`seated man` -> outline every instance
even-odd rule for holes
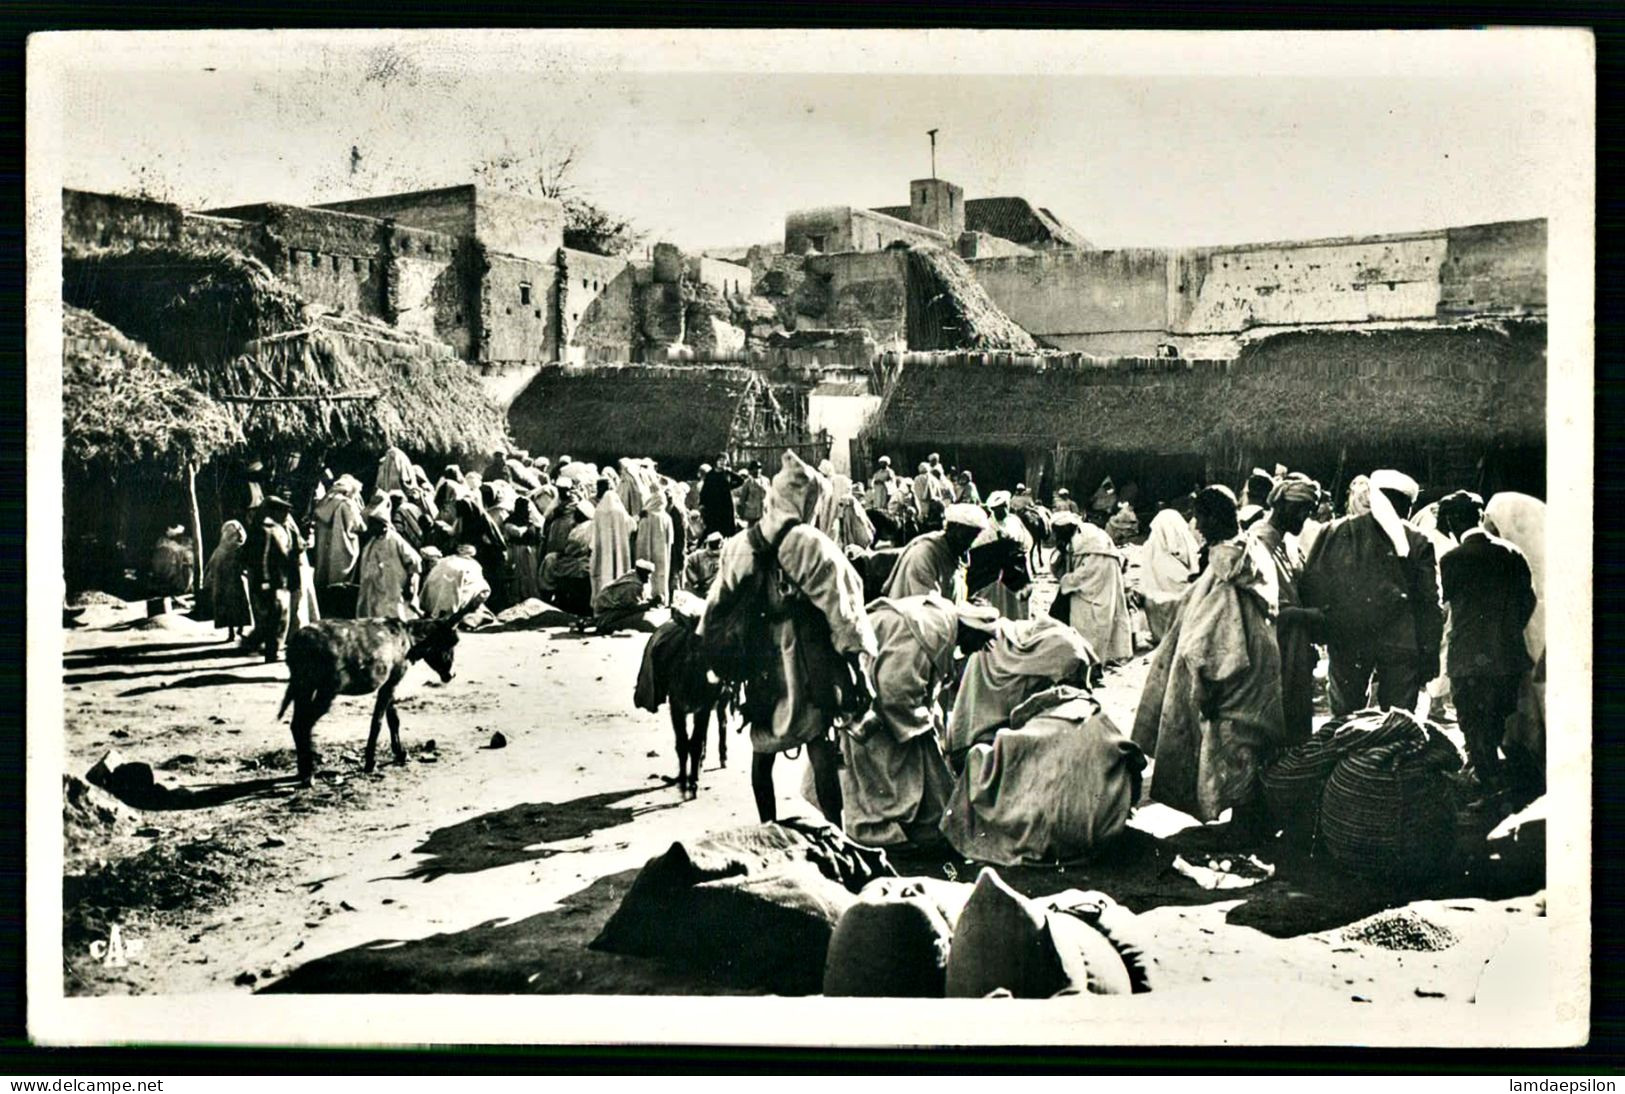
[[[847,836],[868,846],[924,845],[940,842],[938,827],[952,784],[940,742],[943,714],[939,693],[954,677],[955,650],[969,654],[991,642],[998,613],[990,604],[971,602],[955,604],[933,593],[894,600],[881,598],[867,606],[879,650],[873,661],[875,703],[871,713],[841,734],[843,821]]]
[[[423,554],[426,561],[433,559],[432,568],[423,583],[420,593],[420,603],[423,613],[428,616],[446,616],[455,614],[476,599],[490,596],[491,590],[475,557],[476,549],[469,543],[457,548],[451,557],[439,557],[440,553],[435,547],[426,547]]]
[[[629,571],[603,587],[592,599],[593,624],[597,634],[609,634],[639,618],[654,604],[648,595],[647,587],[654,570],[654,563],[640,558]],[[574,627],[579,632],[584,632],[587,624],[584,619]]]
[[[1090,671],[1098,662],[1088,643],[1070,624],[1045,616],[1020,621],[1000,619],[993,643],[970,656],[964,668],[948,724],[947,754],[954,771],[960,770],[971,745],[991,739],[999,728],[1007,724],[1014,709],[1034,694],[1061,683],[1086,686]]]
[[[685,559],[683,573],[685,588],[695,596],[704,599],[716,577],[719,568],[723,537],[720,532],[712,532],[706,536],[702,547],[688,554]]]

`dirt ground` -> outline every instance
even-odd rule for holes
[[[322,760],[313,790],[294,788],[288,723],[276,719],[287,670],[240,653],[209,625],[174,614],[149,623],[138,605],[89,607],[66,636],[66,774],[81,776],[109,750],[152,765],[162,786],[178,791],[158,809],[131,810],[102,795],[72,813],[66,845],[64,976],[68,994],[244,992],[736,993],[749,989],[706,981],[681,967],[587,950],[643,862],[679,841],[755,820],[746,737],[730,730],[727,768],[721,768],[714,736],[698,801],[680,802],[669,721],[633,708],[633,688],[645,634],[577,638],[559,625],[463,635],[454,680],[444,687],[419,665],[402,688],[399,706],[410,762],[365,775],[360,766],[371,700],[342,698],[316,729]],[[1175,855],[1236,854],[1225,832],[1154,804],[1141,806],[1119,846],[1086,869],[1000,871],[1016,887],[1033,895],[1071,888],[1104,890],[1154,926],[1162,965],[1178,984],[1195,988],[1288,983],[1356,1001],[1472,1001],[1506,980],[1497,963],[1544,930],[1543,865],[1472,856],[1493,817],[1467,833],[1468,867],[1425,891],[1397,894],[1360,885],[1316,863],[1279,862],[1275,878],[1247,890],[1208,891],[1171,868]],[[1368,915],[1404,904],[1425,921],[1414,946],[1450,943],[1442,949],[1394,949],[1349,938],[1344,929]],[[1110,672],[1099,696],[1110,718],[1128,729],[1149,659],[1145,654]],[[800,796],[803,761],[779,762],[781,816],[813,813]],[[895,862],[904,871],[974,880],[974,865],[939,859]],[[127,961],[109,961],[104,945],[117,925]]]

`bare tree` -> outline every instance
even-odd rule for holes
[[[566,213],[564,243],[573,249],[608,255],[627,253],[637,247],[645,236],[628,219],[603,209],[584,193],[574,179],[580,147],[554,130],[535,134],[516,149],[509,144],[475,164],[471,172],[475,182],[516,193],[559,200]]]

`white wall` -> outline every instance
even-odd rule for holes
[[[828,430],[832,439],[831,460],[837,473],[851,476],[850,443],[880,406],[881,398],[873,395],[849,396],[823,396],[813,393],[808,396],[808,423],[810,431]]]

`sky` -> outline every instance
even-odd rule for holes
[[[534,34],[250,32],[56,37],[30,56],[61,65],[60,167],[63,186],[123,193],[145,188],[195,209],[269,200],[303,204],[467,182],[475,166],[509,153],[533,160],[573,146],[572,184],[651,234],[693,250],[780,240],[787,211],[820,205],[906,205],[909,180],[931,174],[928,129],[938,128],[937,175],[963,185],[967,198],[1018,194],[1050,209],[1100,247],[1206,245],[1390,232],[1551,215],[1570,181],[1562,155],[1591,111],[1572,66],[1553,65],[1549,45],[1565,36],[1493,32],[1356,35],[1076,35],[1064,32],[574,32]]]

